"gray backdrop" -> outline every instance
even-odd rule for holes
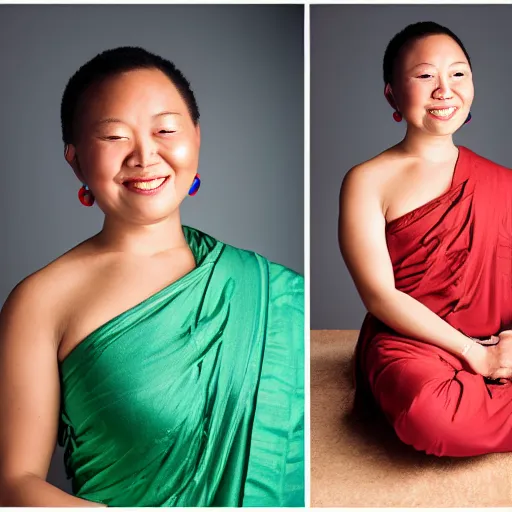
[[[0,231],[2,238],[0,257],[0,305],[19,281],[100,229],[103,215],[96,207],[89,209],[81,206],[77,198],[79,183],[63,158],[59,112],[61,96],[68,79],[85,62],[103,50],[124,45],[141,46],[174,61],[192,83],[201,111],[202,145],[200,168],[202,186],[197,196],[186,199],[182,207],[183,221],[233,245],[257,251],[270,259],[303,273],[304,116],[303,6],[180,6],[176,5],[74,6],[65,5],[9,6],[0,6],[0,59],[2,70],[0,85],[1,122],[0,143],[2,186],[0,190]],[[54,457],[49,477],[50,482],[69,491],[62,467],[62,453],[59,448]]]
[[[336,5],[332,6],[311,6],[311,222],[311,329],[359,329],[366,311],[339,253],[337,235],[339,189],[344,175],[351,167],[372,157],[401,140],[405,132],[405,123],[396,123],[392,118],[392,112],[383,95],[382,61],[386,45],[393,36],[407,25],[419,21],[434,21],[450,28],[463,42],[472,60],[475,89],[475,98],[472,109],[473,121],[455,134],[455,142],[505,166],[512,167],[510,86],[512,79],[510,56],[512,45],[512,11],[509,5],[476,6],[412,5]]]

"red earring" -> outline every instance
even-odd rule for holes
[[[393,119],[397,122],[401,122],[403,118],[401,114],[397,111],[393,112]]]
[[[93,206],[95,200],[93,195],[87,185],[83,185],[79,190],[78,195],[79,200],[81,204],[87,207],[89,207]]]

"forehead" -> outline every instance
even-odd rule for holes
[[[467,62],[467,59],[462,49],[456,41],[449,36],[444,34],[427,36],[411,41],[404,46],[399,53],[398,60],[399,67],[408,68],[417,64],[425,62],[435,64],[447,62]]]
[[[185,112],[187,110],[186,105],[175,85],[164,73],[157,69],[137,69],[112,76],[105,79],[89,88],[82,98],[80,112],[88,116],[101,115],[108,112],[113,114],[118,111],[141,110],[147,110],[150,114],[154,110],[162,111],[172,109]],[[83,108],[86,104],[87,108]]]

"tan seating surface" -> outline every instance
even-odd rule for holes
[[[311,331],[311,506],[320,507],[512,507],[512,454],[493,454],[472,458],[440,458],[417,452],[400,441],[389,426],[382,420],[371,421],[359,419],[351,412],[354,394],[351,371],[351,362],[358,331]]]

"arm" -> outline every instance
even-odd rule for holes
[[[464,360],[478,373],[488,375],[490,371],[485,348],[460,332],[414,298],[396,289],[392,265],[385,238],[385,219],[378,187],[372,174],[356,168],[348,172],[344,180],[340,195],[339,240],[341,252],[363,302],[370,313],[396,331],[406,336],[440,347]]]
[[[60,335],[55,320],[57,312],[51,305],[46,288],[35,274],[16,287],[6,302],[0,315],[0,403],[2,407],[2,420],[0,424],[0,506],[20,506],[24,507],[43,506],[89,507],[97,504],[71,496],[46,482],[46,478],[57,435],[60,396],[57,351]]]

